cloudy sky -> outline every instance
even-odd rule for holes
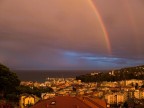
[[[12,69],[40,69],[59,70],[68,69],[72,70],[79,69],[85,70],[94,69],[114,69],[129,66],[143,65],[144,63],[144,0],[0,0],[0,62],[8,66]]]

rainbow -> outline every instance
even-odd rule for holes
[[[124,1],[123,2],[123,3],[125,7],[125,8],[127,11],[127,13],[129,20],[130,23],[133,28],[133,33],[134,31],[136,35],[138,32],[137,27],[136,29],[137,25],[135,21],[136,20],[133,13],[132,8],[130,6],[130,2],[129,2],[126,0]]]
[[[108,33],[104,24],[101,16],[98,11],[98,10],[92,0],[87,0],[88,2],[88,3],[93,10],[96,15],[98,21],[101,27],[103,34],[106,44],[107,48],[109,54],[111,54],[111,46]]]
[[[140,33],[139,32],[137,26],[136,20],[131,6],[130,7],[130,2],[129,2],[126,0],[124,1],[123,2],[124,6],[128,16],[129,22],[130,24],[134,35],[136,36],[135,41],[136,44],[135,45],[137,49],[137,51],[141,51],[140,47],[139,46],[139,42],[137,36],[139,35],[136,35]]]

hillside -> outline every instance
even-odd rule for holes
[[[141,66],[131,67],[119,69],[118,70],[114,70],[106,72],[99,72],[83,75],[77,76],[76,79],[78,80],[82,80],[84,82],[94,82],[109,81],[118,81],[132,79],[140,79],[144,80],[144,65]]]

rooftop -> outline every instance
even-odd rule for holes
[[[84,103],[80,100],[74,97],[66,96],[59,96],[52,99],[46,100],[44,100],[39,102],[30,108],[91,108],[89,106]]]

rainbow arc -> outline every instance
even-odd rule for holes
[[[88,2],[88,3],[93,10],[96,16],[102,31],[106,44],[107,49],[109,54],[111,54],[111,46],[109,36],[105,26],[102,18],[99,12],[98,11],[97,7],[96,6],[92,0],[87,0]]]

